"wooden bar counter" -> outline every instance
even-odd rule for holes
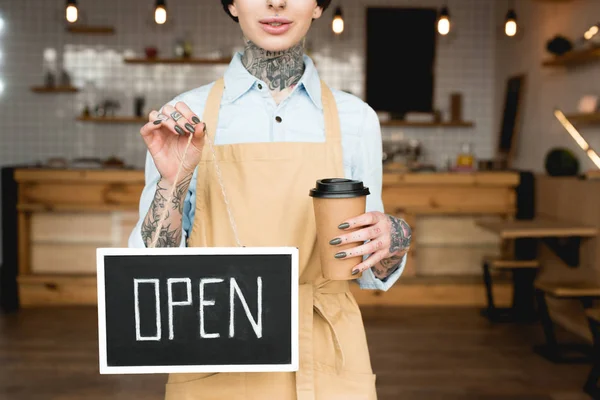
[[[137,170],[72,170],[18,169],[14,174],[18,184],[19,258],[19,292],[22,306],[65,304],[95,304],[95,248],[100,247],[126,247],[129,235],[138,219],[139,198],[144,185],[144,172]],[[359,304],[402,305],[450,305],[483,306],[485,301],[479,267],[482,254],[499,251],[498,238],[476,226],[475,219],[484,215],[512,218],[515,211],[515,188],[519,182],[519,174],[509,172],[479,173],[399,173],[385,172],[383,179],[383,200],[386,213],[405,217],[413,228],[413,243],[405,272],[400,281],[388,292],[359,290],[356,284],[352,289]],[[499,304],[509,304],[510,286],[499,284],[496,289]]]

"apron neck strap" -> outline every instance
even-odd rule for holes
[[[341,133],[339,117],[337,106],[333,94],[325,82],[321,81],[321,88],[326,138],[326,142],[341,142]],[[220,77],[214,84],[209,93],[205,106],[203,117],[203,121],[206,125],[208,138],[214,143],[221,101],[224,89],[224,79]]]
[[[224,89],[224,79],[220,77],[214,84],[210,91],[206,101],[203,116],[203,121],[206,125],[206,134],[213,144],[215,138],[222,96]]]
[[[321,81],[321,88],[323,109],[325,126],[326,140],[328,142],[341,142],[341,133],[339,117],[337,106],[333,94],[324,81]]]

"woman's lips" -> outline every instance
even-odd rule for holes
[[[286,33],[290,29],[291,25],[291,21],[284,18],[268,18],[259,21],[264,31],[270,34],[276,35],[280,35]]]

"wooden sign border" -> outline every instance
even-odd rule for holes
[[[97,248],[98,329],[100,374],[136,374],[173,373],[262,372],[293,372],[298,370],[298,280],[299,256],[298,249],[293,247],[213,247],[209,248],[195,247],[190,248],[184,247],[177,248]],[[261,255],[288,255],[292,256],[291,286],[292,300],[291,304],[292,326],[291,333],[292,353],[291,362],[287,364],[210,365],[206,366],[199,365],[143,366],[114,367],[107,364],[106,333],[106,325],[104,257],[114,255]]]

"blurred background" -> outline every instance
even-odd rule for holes
[[[600,157],[600,1],[590,0],[335,0],[305,38],[306,53],[315,61],[320,77],[333,88],[351,93],[366,101],[379,115],[383,141],[383,197],[386,213],[404,217],[414,229],[413,244],[403,276],[389,292],[352,290],[363,312],[380,399],[600,399],[597,382],[600,375],[596,303],[600,295]],[[102,376],[98,375],[95,252],[97,247],[127,247],[127,239],[138,218],[138,200],[144,184],[145,146],[138,133],[148,114],[181,93],[221,78],[235,52],[244,50],[241,32],[216,0],[76,0],[2,0],[0,6],[0,156],[1,179],[0,314],[0,399],[160,399],[164,393],[165,376]]]

